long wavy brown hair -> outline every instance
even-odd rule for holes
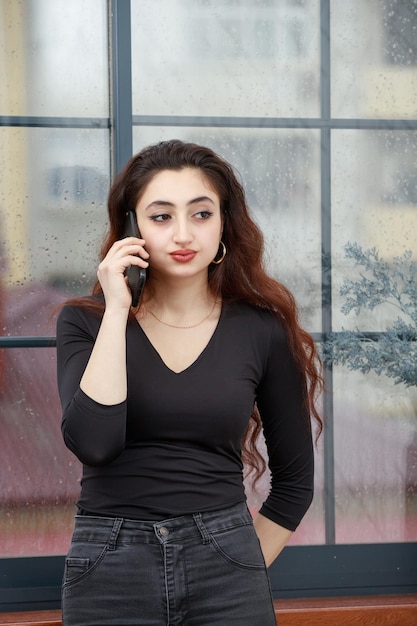
[[[322,421],[316,405],[317,398],[322,388],[321,365],[313,339],[299,324],[296,304],[293,295],[285,286],[267,274],[263,262],[264,240],[261,232],[250,216],[243,189],[231,165],[210,149],[193,143],[185,143],[179,140],[169,140],[147,147],[130,159],[111,187],[108,199],[109,228],[101,249],[101,260],[105,257],[114,242],[123,237],[126,213],[130,209],[134,209],[149,183],[157,173],[163,170],[180,170],[187,167],[199,169],[219,196],[224,225],[222,239],[228,252],[222,264],[211,264],[208,269],[208,282],[213,295],[226,302],[241,301],[269,310],[279,317],[286,329],[289,345],[304,382],[306,414],[317,423],[317,437],[322,429]],[[244,440],[242,459],[245,465],[254,471],[254,483],[261,476],[267,465],[257,446],[262,428],[260,416],[255,407]],[[102,312],[104,305],[101,299],[78,299],[71,302]],[[93,296],[103,293],[98,280],[93,289]]]

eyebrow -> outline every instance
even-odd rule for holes
[[[174,203],[164,200],[154,200],[146,207],[146,211],[147,210],[155,206],[158,207],[164,207],[166,206],[171,207],[175,207]],[[210,197],[206,196],[200,196],[195,198],[194,198],[187,202],[187,206],[191,206],[198,203],[207,201],[214,205],[214,201]]]

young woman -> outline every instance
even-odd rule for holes
[[[108,204],[110,228],[104,244],[93,296],[68,303],[61,311],[57,326],[58,381],[63,410],[62,430],[66,444],[84,464],[81,491],[72,542],[66,562],[63,590],[63,618],[65,626],[145,625],[228,626],[271,626],[276,625],[266,568],[275,560],[308,509],[313,495],[313,452],[310,416],[322,425],[314,404],[321,381],[313,339],[298,325],[295,301],[286,288],[265,273],[262,263],[263,238],[249,215],[243,190],[230,165],[209,149],[175,140],[148,147],[131,159],[111,188]],[[262,471],[255,440],[263,427],[272,479],[270,492],[254,522],[247,509],[242,478],[243,458]],[[147,269],[147,279],[141,301],[134,309],[125,273],[130,266]],[[124,237],[127,212],[134,209],[141,237]]]

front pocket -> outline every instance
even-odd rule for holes
[[[63,580],[64,588],[77,583],[85,578],[96,569],[103,559],[107,552],[107,547],[100,544],[87,543],[83,544],[76,543],[71,546],[68,554],[65,560],[64,576]]]
[[[248,524],[229,529],[218,533],[213,533],[210,535],[211,545],[216,552],[226,561],[232,565],[241,568],[257,570],[258,569],[265,569],[265,564],[258,538],[252,524]]]

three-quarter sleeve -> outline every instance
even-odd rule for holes
[[[257,404],[263,424],[271,474],[271,490],[259,513],[293,532],[310,506],[313,495],[314,459],[310,417],[305,400],[306,395],[305,384],[289,348],[285,331],[276,320],[273,326],[269,343],[269,352],[265,371],[257,391]]]
[[[57,371],[58,387],[62,408],[62,433],[66,445],[84,464],[92,466],[104,465],[115,459],[122,451],[125,445],[126,433],[126,401],[115,405],[102,405],[85,394],[80,388],[80,381],[90,357],[100,325],[101,318],[79,307],[66,306],[61,311],[57,321]]]

